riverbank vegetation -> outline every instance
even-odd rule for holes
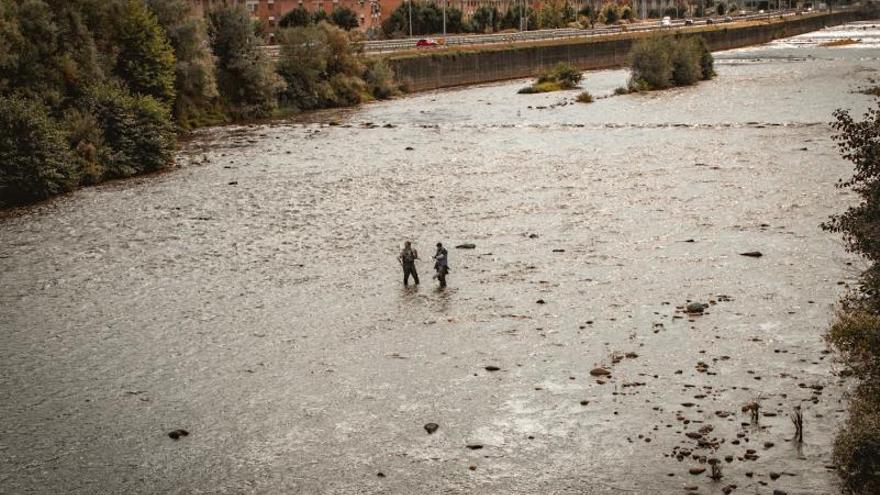
[[[204,19],[192,15],[188,0],[0,0],[0,208],[40,200],[76,187],[163,169],[173,164],[178,134],[196,127],[240,120],[265,118],[310,109],[349,105],[395,94],[392,70],[382,61],[368,61],[344,29],[321,20],[281,31],[280,59],[277,63],[268,56],[255,24],[244,7],[225,7],[214,10]]]
[[[835,440],[833,457],[843,484],[844,492],[853,495],[864,495],[880,493],[880,263],[880,181],[880,105],[868,111],[860,121],[855,119],[846,111],[835,111],[835,138],[842,156],[854,165],[855,173],[850,179],[839,183],[838,187],[851,190],[859,196],[858,204],[831,218],[823,227],[827,230],[841,234],[849,251],[859,254],[870,264],[861,275],[858,287],[844,297],[836,320],[827,334],[827,341],[838,351],[846,367],[841,374],[854,376],[861,381],[850,399],[849,418]]]
[[[667,89],[671,87],[692,85],[702,80],[709,80],[715,76],[714,60],[706,42],[701,36],[685,37],[677,37],[665,35],[653,35],[634,42],[629,55],[631,76],[628,86],[628,91],[647,91]]]
[[[577,87],[582,78],[582,73],[571,65],[564,63],[559,63],[553,69],[546,73],[541,75],[532,85],[520,89],[517,93],[526,94],[542,93],[573,89]]]

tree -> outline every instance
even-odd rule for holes
[[[501,24],[502,17],[496,6],[482,5],[473,13],[471,20],[475,31],[479,33],[492,32],[497,31]]]
[[[358,27],[359,25],[359,21],[356,12],[346,7],[338,7],[333,9],[330,18],[333,24],[345,30],[349,31]]]
[[[72,166],[69,151],[64,134],[55,121],[50,118],[48,108],[38,100],[16,97],[0,97],[0,207],[6,207],[42,199],[68,190],[76,184],[75,171]]]
[[[725,14],[727,10],[726,11],[726,6],[724,2],[719,2],[716,6],[716,11],[719,16]]]
[[[177,96],[173,110],[177,121],[185,128],[204,121],[219,95],[215,75],[215,63],[208,39],[206,27],[203,19],[193,15],[191,4],[186,0],[148,0],[148,6],[155,14],[159,23],[164,30],[174,50],[176,62],[175,69],[175,88]]]
[[[280,40],[281,46],[278,69],[286,84],[286,89],[282,96],[285,103],[298,110],[305,110],[326,107],[349,105],[359,103],[367,88],[362,78],[365,68],[357,52],[345,31],[326,23],[315,25],[288,29],[282,32]]]
[[[153,13],[148,10],[141,0],[129,0],[124,2],[118,12],[116,39],[119,47],[114,73],[127,83],[132,92],[152,96],[171,107],[175,98],[175,62],[174,51]]]
[[[294,27],[301,27],[309,25],[313,23],[313,16],[305,8],[302,3],[296,8],[283,15],[279,21],[279,26],[283,28]]]
[[[277,106],[277,96],[284,88],[284,83],[275,72],[271,61],[262,49],[249,14],[242,6],[229,6],[212,11],[209,15],[209,33],[214,54],[217,58],[217,81],[221,96],[227,107],[234,116],[242,118],[267,117]]]

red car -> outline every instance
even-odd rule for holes
[[[429,47],[438,46],[437,42],[431,39],[421,39],[416,42],[416,47]]]

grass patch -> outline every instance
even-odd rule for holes
[[[828,42],[822,43],[821,42],[820,46],[827,47],[834,47],[851,45],[856,44],[860,44],[861,41],[850,38],[846,38],[844,39],[836,40]]]
[[[518,91],[519,94],[528,94],[552,92],[556,91],[573,89],[577,87],[582,78],[582,73],[570,65],[565,63],[559,63],[550,71],[540,76],[535,83]]]
[[[577,97],[576,96],[576,101],[580,103],[592,103],[594,100],[593,96],[587,91],[582,91],[584,92],[579,93]]]

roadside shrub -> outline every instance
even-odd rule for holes
[[[576,96],[576,101],[582,103],[592,103],[594,100],[593,96],[587,91],[582,91],[584,92],[579,93],[577,97]]]
[[[107,178],[125,177],[138,173],[154,171],[167,167],[173,163],[176,140],[175,126],[172,122],[168,108],[152,97],[141,95],[131,95],[125,88],[115,84],[107,84],[93,87],[88,96],[88,105],[100,127],[105,141],[110,150],[105,166]]]
[[[727,13],[727,8],[724,2],[719,2],[716,6],[716,11],[719,16],[724,15]]]
[[[620,13],[619,9],[617,5],[612,3],[607,3],[602,7],[601,16],[602,22],[605,24],[613,24],[617,22],[620,18]]]
[[[620,17],[622,20],[631,21],[635,19],[636,17],[634,10],[628,5],[624,5],[620,10]]]
[[[629,88],[623,87],[619,87],[615,88],[614,93],[616,95],[625,95],[630,93],[631,92]]]
[[[67,144],[62,129],[49,117],[47,108],[39,101],[17,97],[0,97],[0,206],[6,207],[42,199],[71,189],[76,183],[75,171],[72,166]]]

